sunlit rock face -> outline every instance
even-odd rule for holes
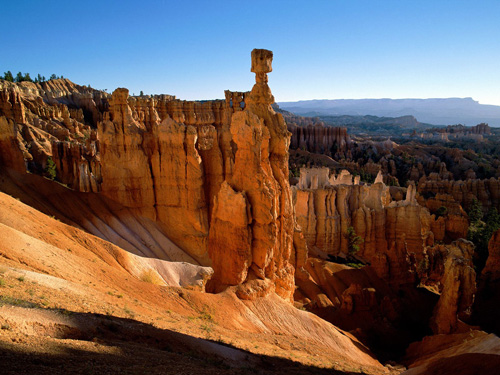
[[[252,55],[252,71],[256,73],[256,83],[250,93],[245,96],[245,105],[243,109],[239,105],[231,116],[229,127],[231,149],[225,154],[229,156],[229,167],[224,178],[235,192],[245,192],[245,200],[239,199],[242,204],[239,212],[235,217],[244,217],[244,209],[247,213],[250,233],[248,238],[243,230],[232,232],[242,234],[233,236],[229,230],[229,235],[225,240],[222,236],[219,241],[210,241],[209,252],[214,264],[214,280],[223,279],[225,265],[219,259],[229,257],[219,250],[224,248],[226,241],[239,241],[239,245],[235,247],[235,252],[241,251],[247,273],[246,282],[238,291],[240,298],[251,298],[268,293],[273,287],[284,299],[291,299],[294,288],[294,270],[289,261],[291,256],[293,239],[294,219],[291,192],[288,180],[288,151],[290,134],[281,115],[275,113],[271,107],[274,100],[268,85],[267,73],[271,71],[272,52],[265,50],[253,50]],[[210,234],[218,232],[221,227],[227,225],[230,216],[220,211],[214,212]],[[219,194],[228,194],[227,189],[220,189]],[[223,201],[221,196],[218,202]]]
[[[109,94],[74,84],[68,80],[54,80],[40,84],[1,82],[0,89],[0,160],[3,166],[23,172],[27,170],[46,175],[54,162],[51,177],[77,191],[98,193],[121,204],[136,216],[156,223],[158,229],[196,262],[214,268],[214,275],[207,288],[218,291],[230,286],[242,285],[237,291],[240,297],[249,299],[274,292],[291,301],[294,288],[294,269],[290,263],[295,222],[288,176],[288,151],[290,136],[282,116],[270,108],[274,101],[266,74],[272,71],[272,51],[257,49],[251,53],[252,70],[256,75],[256,83],[251,92],[225,92],[225,99],[199,102],[181,101],[170,95],[148,96],[130,96],[128,89],[120,88]],[[158,237],[144,228],[126,228],[129,232],[138,234],[146,248],[150,238]]]

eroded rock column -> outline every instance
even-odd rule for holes
[[[252,72],[256,73],[256,83],[247,98],[244,109],[233,112],[229,129],[233,148],[231,173],[226,174],[226,181],[233,191],[226,188],[219,190],[212,214],[209,238],[209,252],[215,272],[214,279],[215,289],[220,289],[227,285],[239,285],[237,293],[241,298],[250,299],[270,293],[273,289],[283,298],[291,300],[294,288],[294,269],[289,262],[291,254],[294,220],[290,186],[288,182],[288,150],[290,139],[290,134],[281,115],[275,113],[271,107],[274,98],[268,85],[267,73],[272,71],[272,51],[255,49],[252,53]],[[240,205],[245,203],[239,193],[244,193],[248,215],[248,227],[250,234],[250,250],[248,266],[246,256],[248,241],[240,224],[244,224],[242,207],[238,210],[237,220],[239,229],[235,231],[227,231],[225,236],[218,235],[223,228],[232,226],[228,223],[231,216],[223,210],[220,202],[229,194]],[[238,277],[229,281],[226,274],[234,271],[235,259],[238,259]],[[246,272],[246,277],[243,283],[238,282]]]

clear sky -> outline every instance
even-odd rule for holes
[[[48,76],[53,73],[69,78],[77,83],[111,91],[118,87],[128,87],[131,93],[172,94],[182,99],[204,99],[223,98],[223,90],[248,91],[254,83],[254,74],[250,72],[250,53],[253,48],[265,48],[274,51],[273,71],[269,76],[270,85],[277,102],[311,99],[471,97],[483,104],[500,104],[500,0],[463,1],[459,0],[406,0],[388,1],[382,0],[234,1],[127,1],[34,1],[12,0],[2,2],[0,28],[0,74],[10,69],[15,74],[19,71]]]

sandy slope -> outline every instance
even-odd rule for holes
[[[28,357],[47,364],[52,370],[63,358],[73,366],[72,372],[79,372],[87,362],[75,359],[73,352],[102,366],[111,366],[111,372],[126,365],[137,370],[129,373],[154,372],[150,361],[165,361],[165,366],[174,369],[191,354],[203,358],[195,367],[203,368],[205,373],[232,373],[234,367],[243,367],[266,372],[267,365],[284,367],[286,372],[309,373],[332,367],[345,372],[389,373],[357,340],[314,315],[297,309],[277,297],[266,298],[252,302],[239,300],[231,290],[215,295],[173,286],[159,285],[168,283],[164,278],[161,283],[143,271],[153,270],[162,276],[161,267],[148,262],[82,230],[62,223],[2,193],[0,200],[0,323],[4,329],[0,330],[0,349],[15,373],[18,359]],[[134,352],[140,353],[140,365],[126,355]],[[194,369],[187,365],[181,370],[171,373],[193,373]],[[168,356],[158,347],[169,342]],[[114,324],[119,326],[118,331],[129,333],[116,336]],[[207,364],[206,358],[215,358],[216,362]],[[22,190],[19,195],[28,200],[26,192]],[[39,199],[33,191],[32,201]],[[43,204],[52,209],[49,200]]]
[[[499,373],[500,363],[500,339],[495,335],[480,331],[468,331],[470,332],[445,335],[437,335],[425,338],[420,342],[414,343],[410,345],[406,361],[409,366],[409,370],[404,372],[405,375],[422,375],[455,374],[467,375],[484,374],[495,374]]]

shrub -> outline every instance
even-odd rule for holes
[[[467,237],[468,240],[474,243],[475,247],[475,252],[477,256],[475,260],[475,266],[477,271],[480,272],[483,268],[486,262],[488,255],[488,244],[494,232],[500,228],[500,215],[495,208],[491,208],[487,215],[484,216],[484,221],[476,218],[483,217],[482,211],[475,208],[473,212],[469,214],[469,218],[475,218],[476,220],[472,220],[468,230]]]
[[[438,208],[435,213],[436,217],[437,218],[441,216],[445,216],[447,215],[447,211],[448,211],[446,207],[444,206],[442,206]]]
[[[142,281],[150,283],[157,285],[161,285],[164,283],[163,282],[159,276],[158,277],[157,273],[150,269],[151,270],[145,271],[143,272],[140,278]]]
[[[45,171],[49,179],[53,180],[55,179],[57,174],[56,171],[56,165],[51,157],[49,156],[47,159],[47,161]]]
[[[358,252],[360,248],[359,245],[364,241],[361,237],[356,234],[355,229],[351,226],[349,226],[345,235],[348,241],[348,251],[350,255],[354,255]]]

